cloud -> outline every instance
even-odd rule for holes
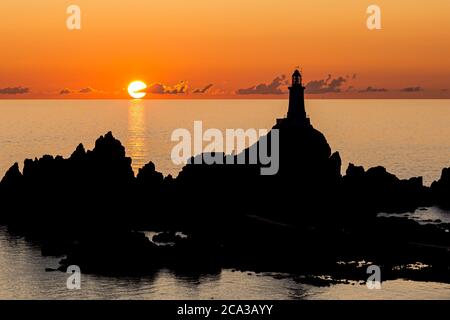
[[[208,92],[208,91],[213,85],[214,84],[210,84],[208,85],[203,88],[194,90],[193,93],[196,94],[203,94],[207,92]]]
[[[67,88],[62,89],[59,93],[60,95],[79,94],[86,94],[102,92],[98,90],[91,87],[86,87],[78,90]]]
[[[409,92],[409,93],[413,92],[417,92],[424,91],[424,89],[422,87],[418,86],[416,87],[407,87],[400,90],[403,92]]]
[[[64,95],[71,94],[72,92],[70,89],[66,88],[62,89],[59,93],[60,95]]]
[[[157,83],[149,85],[147,89],[142,92],[157,94],[183,94],[187,92],[188,86],[187,82],[186,81],[182,81],[172,86],[166,85],[159,83]]]
[[[314,80],[307,83],[305,87],[306,87],[305,92],[309,94],[316,94],[333,93],[337,93],[341,92],[342,85],[347,82],[347,79],[341,76],[337,78],[332,79],[332,75],[328,75],[327,79],[318,80]]]
[[[272,94],[277,95],[286,93],[282,88],[283,86],[288,84],[285,74],[274,79],[271,84],[266,84],[262,83],[258,85],[243,89],[240,89],[235,92],[239,95],[263,94]]]
[[[371,93],[382,92],[386,92],[389,91],[385,88],[377,88],[370,86],[365,89],[358,91],[361,93]]]
[[[93,93],[98,91],[90,87],[85,87],[87,88],[83,88],[78,91],[80,93],[85,93],[83,94],[89,93]]]
[[[7,95],[11,95],[26,94],[30,92],[30,89],[28,88],[23,87],[19,86],[20,87],[14,87],[0,88],[0,94]]]

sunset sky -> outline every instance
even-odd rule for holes
[[[102,99],[129,98],[125,89],[132,80],[142,80],[150,86],[147,98],[280,98],[285,96],[287,80],[296,66],[301,66],[309,98],[450,98],[450,0],[340,0],[166,0],[162,1],[146,0],[1,0],[0,7],[1,62],[0,67],[0,99],[22,98],[98,98]],[[66,26],[66,9],[71,3],[81,7],[81,30],[68,30]],[[366,9],[371,3],[381,6],[382,30],[368,30]]]

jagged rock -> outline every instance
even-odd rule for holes
[[[86,155],[86,152],[84,147],[83,144],[80,143],[70,157],[70,160],[74,160],[75,161],[84,159]]]
[[[423,185],[423,181],[422,177],[418,177],[407,180],[401,180],[391,173],[387,172],[385,168],[380,166],[368,169],[366,172],[363,167],[350,164],[343,179],[344,183],[344,192],[351,197],[346,201],[354,212],[365,212],[380,213],[378,212],[399,213],[413,211],[422,206],[431,205],[429,189]]]
[[[436,204],[445,208],[450,208],[450,168],[443,168],[441,176],[439,180],[432,183],[431,188],[433,198]]]
[[[132,214],[124,219],[123,213],[127,208],[132,210],[129,199],[134,187],[135,180],[131,165],[131,159],[126,157],[124,147],[110,132],[97,139],[94,150],[86,152],[81,143],[67,160],[60,156],[55,157],[48,155],[33,160],[29,159],[24,160],[23,175],[16,164],[9,170],[0,184],[1,192],[0,196],[5,210],[3,219],[19,228],[32,229],[41,234],[54,232],[59,233],[59,229],[67,229],[67,234],[76,233],[80,230],[95,229],[98,225],[115,224],[124,224],[124,227],[129,224]],[[87,224],[85,219],[89,219]]]
[[[25,161],[22,175],[16,163],[0,182],[0,200],[7,223],[34,237],[58,245],[50,247],[48,252],[69,253],[62,265],[78,264],[84,272],[114,272],[131,271],[146,272],[154,267],[188,265],[196,270],[206,265],[218,266],[218,262],[258,268],[297,270],[315,270],[319,267],[335,265],[337,258],[369,256],[374,259],[407,261],[421,257],[437,262],[448,274],[448,265],[441,263],[448,256],[447,252],[432,253],[409,244],[429,240],[441,247],[448,246],[448,233],[431,226],[423,227],[414,222],[376,218],[376,212],[403,212],[430,205],[430,189],[424,186],[421,177],[401,180],[381,167],[365,169],[350,164],[344,177],[341,176],[341,159],[339,153],[333,153],[324,135],[312,127],[308,119],[298,118],[302,112],[277,122],[273,129],[279,131],[279,170],[273,175],[261,176],[261,169],[267,165],[259,161],[252,164],[239,164],[237,160],[242,155],[247,159],[263,145],[270,145],[275,135],[273,130],[267,135],[238,155],[226,155],[222,153],[203,154],[197,157],[209,156],[224,160],[233,160],[234,164],[187,164],[176,179],[171,176],[163,177],[151,162],[142,168],[135,177],[124,147],[110,132],[97,139],[94,150],[86,151],[81,143],[69,158],[45,156],[39,159]],[[132,231],[155,225],[162,226],[159,230],[180,230],[191,236],[172,247],[152,244],[144,235]],[[432,186],[434,199],[444,204],[449,199],[450,169],[445,169],[440,180]],[[383,238],[374,237],[366,228],[375,224],[375,229]],[[167,235],[165,240],[178,239],[172,233]],[[397,258],[398,252],[408,252],[406,257]],[[399,227],[405,236],[398,240]],[[298,260],[295,252],[302,252]]]
[[[354,164],[350,163],[346,171],[345,179],[363,179],[364,177],[365,171],[364,167],[360,166],[355,166]]]
[[[125,149],[122,145],[120,141],[114,138],[111,131],[104,135],[100,137],[95,141],[95,146],[92,152],[97,156],[105,159],[109,161],[113,159],[122,159],[126,158]]]
[[[9,189],[13,189],[19,186],[20,186],[23,177],[21,172],[20,172],[18,163],[14,163],[14,165],[10,167],[3,178],[0,183],[0,186],[5,190]]]
[[[261,145],[271,146],[273,137],[272,131],[262,138],[255,144],[236,155],[214,154],[215,158],[224,163],[231,158],[235,165],[209,164],[194,164],[196,159],[191,159],[190,163],[184,167],[175,181],[179,191],[177,198],[181,199],[180,204],[187,203],[201,192],[202,196],[202,203],[205,207],[214,208],[214,215],[217,221],[230,220],[220,218],[224,215],[230,217],[230,207],[217,205],[218,197],[224,197],[240,204],[231,215],[241,215],[247,212],[255,212],[266,217],[293,223],[306,219],[321,219],[325,216],[332,217],[332,211],[340,207],[339,192],[338,188],[341,180],[341,160],[338,152],[331,154],[331,149],[322,133],[318,131],[308,124],[302,125],[291,124],[287,122],[279,122],[273,129],[279,130],[279,170],[273,175],[261,176],[261,168],[267,167],[258,160],[255,164],[237,164],[240,157],[248,159],[250,154],[258,154]],[[212,214],[205,211],[199,218],[198,225],[211,220]],[[205,154],[196,157],[201,157]]]
[[[142,184],[140,185],[150,186],[154,188],[160,187],[164,180],[164,177],[162,173],[156,171],[156,170],[155,166],[153,162],[147,163],[144,167],[139,169],[138,174],[136,178],[137,183]]]

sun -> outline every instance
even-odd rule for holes
[[[135,99],[140,99],[146,96],[146,92],[143,91],[147,88],[147,86],[144,82],[140,81],[134,81],[130,83],[128,87],[128,92],[131,97]]]

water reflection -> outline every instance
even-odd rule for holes
[[[133,170],[136,175],[138,171],[145,163],[145,156],[146,152],[145,147],[145,134],[146,130],[145,111],[144,104],[142,100],[130,100],[128,107],[128,130],[127,151],[127,155],[133,159],[132,166]]]
[[[171,275],[173,276],[175,281],[180,284],[188,284],[192,286],[199,286],[206,282],[215,282],[220,281],[221,275],[222,270],[221,269],[206,271],[184,270],[180,269],[178,270],[168,270]]]
[[[286,274],[266,273],[250,273],[226,269],[210,272],[187,273],[166,269],[156,270],[143,277],[112,277],[87,274],[83,274],[81,290],[68,290],[66,286],[67,274],[63,272],[45,272],[45,268],[57,268],[60,258],[42,256],[40,250],[24,239],[8,232],[6,228],[0,226],[0,299],[191,299],[248,299],[252,300],[268,299],[272,300],[287,299],[389,299],[397,298],[410,299],[449,299],[450,285],[441,283],[408,281],[404,280],[387,281],[383,283],[383,290],[368,290],[366,286],[357,283],[333,285],[329,287],[316,287],[296,282],[292,276]]]

